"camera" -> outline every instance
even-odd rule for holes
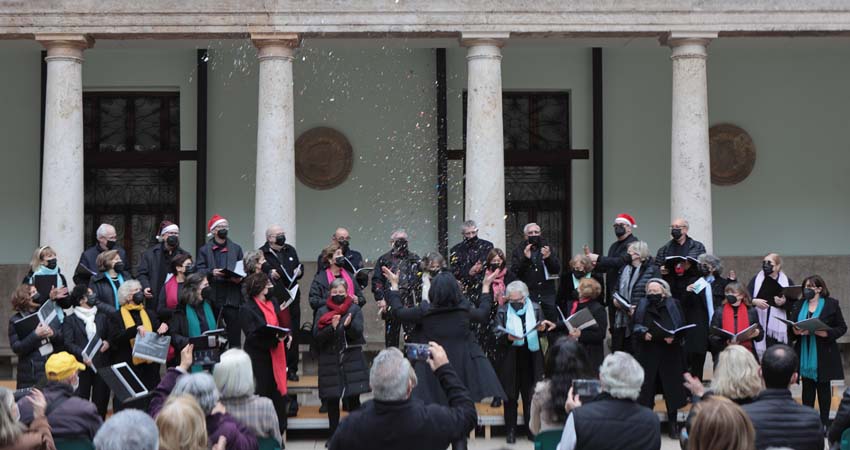
[[[592,399],[601,393],[601,388],[599,380],[589,379],[577,379],[572,382],[573,393],[582,400]]]
[[[430,349],[428,344],[406,343],[404,348],[406,357],[409,359],[416,361],[417,360],[424,361],[428,360],[431,356]]]

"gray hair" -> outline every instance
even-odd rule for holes
[[[103,224],[100,224],[96,231],[96,237],[98,238],[105,237],[107,233],[107,230],[111,229],[115,232],[115,229],[113,225],[105,223],[101,223]]]
[[[504,295],[507,299],[512,293],[517,292],[521,293],[524,298],[529,296],[529,291],[527,286],[523,281],[517,280],[510,283],[506,286]]]
[[[373,361],[370,371],[370,385],[373,391],[374,400],[383,401],[398,401],[405,400],[409,397],[408,388],[411,381],[415,387],[417,381],[417,377],[410,363],[404,356],[399,349],[392,347],[381,351]]]
[[[627,250],[637,252],[640,256],[641,261],[644,261],[650,257],[651,255],[648,244],[644,241],[636,241],[629,245]]]
[[[123,305],[127,303],[130,297],[130,292],[136,289],[136,288],[141,289],[141,285],[139,281],[135,280],[126,280],[118,289],[118,301],[119,305]]]
[[[467,220],[462,223],[461,228],[462,230],[474,228],[476,229],[478,228],[477,223],[473,220]]]
[[[714,255],[705,253],[698,256],[698,262],[701,264],[705,264],[714,268],[717,273],[723,273],[723,265],[721,259]]]
[[[662,289],[662,293],[663,297],[667,298],[672,297],[671,289],[668,283],[664,280],[660,278],[652,278],[647,281],[646,285],[647,289],[650,283],[656,283],[660,285]]]
[[[347,291],[349,286],[348,287],[347,283],[344,278],[335,278],[332,282],[329,288],[331,290],[337,287],[343,286]]]
[[[151,416],[139,410],[133,409],[125,409],[113,415],[103,423],[94,438],[93,442],[96,450],[157,450],[159,446],[159,431]]]
[[[234,348],[226,351],[220,357],[220,362],[216,364],[213,373],[213,377],[217,388],[224,399],[245,397],[254,394],[255,390],[255,383],[250,356],[243,350]]]
[[[243,262],[245,273],[250,275],[256,271],[260,259],[264,254],[260,251],[249,251],[243,258]]]
[[[532,222],[527,224],[523,227],[523,233],[527,235],[529,228],[533,226],[538,226],[536,227],[543,229],[536,223]]]
[[[14,395],[12,391],[4,387],[0,387],[0,445],[13,445],[25,430],[27,428],[13,415],[12,411],[15,404]]]
[[[394,240],[398,238],[396,236],[402,235],[402,234],[409,237],[408,234],[405,229],[401,228],[393,231],[391,235],[391,240]]]
[[[213,378],[209,373],[203,372],[180,376],[170,396],[176,396],[182,394],[190,394],[198,403],[206,415],[210,415],[211,411],[219,400],[220,395]]]
[[[639,396],[644,379],[644,370],[634,357],[627,353],[621,351],[617,351],[607,356],[600,367],[600,381],[602,390],[609,393],[612,397],[622,399],[636,400]]]

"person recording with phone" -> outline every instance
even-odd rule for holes
[[[556,285],[555,281],[561,270],[560,262],[554,251],[543,238],[541,232],[541,227],[535,223],[527,223],[523,229],[525,240],[512,252],[510,270],[516,279],[522,281],[527,287],[530,299],[541,307],[543,316],[537,316],[555,323],[559,318],[556,308]]]

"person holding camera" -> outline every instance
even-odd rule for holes
[[[427,366],[439,384],[442,394],[447,400],[447,405],[428,404],[410,398],[417,384],[418,378],[410,363],[397,348],[388,348],[380,352],[374,360],[370,371],[369,382],[375,399],[365,403],[360,409],[351,413],[340,425],[328,444],[331,450],[362,450],[385,449],[426,450],[445,450],[450,443],[462,440],[475,428],[477,421],[475,406],[468,391],[450,363],[450,359],[442,346],[433,341],[428,344]]]
[[[556,279],[561,270],[560,263],[552,248],[542,239],[541,228],[537,223],[528,223],[523,230],[526,239],[515,249],[512,255],[510,270],[516,279],[525,283],[529,292],[529,298],[541,307],[544,318],[554,323],[558,322],[558,314],[556,308]]]
[[[318,352],[318,378],[319,396],[326,404],[331,436],[336,431],[340,417],[340,399],[347,403],[350,411],[359,408],[359,395],[369,391],[367,365],[361,348],[365,344],[363,315],[356,297],[349,292],[350,279],[335,278],[330,284],[330,291],[324,305],[316,310],[317,321],[313,329],[313,336]]]

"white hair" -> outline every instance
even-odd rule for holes
[[[471,229],[476,229],[478,228],[477,223],[473,220],[468,220],[464,222],[463,223],[461,227],[462,230]]]
[[[613,398],[636,400],[639,396],[644,379],[644,371],[641,365],[628,353],[617,351],[607,356],[600,367],[599,371],[602,390],[609,393]]]
[[[240,349],[229,349],[221,355],[220,362],[215,365],[213,373],[213,378],[222,398],[238,398],[252,395],[255,391],[255,381],[250,357],[246,352]]]
[[[209,373],[203,372],[180,376],[170,396],[174,397],[183,394],[189,394],[196,400],[206,415],[209,415],[219,400],[220,394],[213,378]]]
[[[646,287],[648,288],[650,284],[655,283],[659,284],[662,289],[662,294],[664,298],[668,298],[672,296],[671,290],[669,284],[664,280],[660,278],[652,278],[646,282]]]
[[[533,226],[538,226],[536,227],[543,229],[536,223],[532,222],[527,224],[523,227],[523,233],[527,235],[528,233],[529,228]]]
[[[130,296],[130,292],[136,289],[136,288],[141,289],[141,285],[139,281],[130,279],[132,280],[126,280],[118,289],[118,301],[119,305],[123,305],[127,303]]]
[[[98,238],[105,237],[109,229],[110,230],[115,231],[114,226],[110,224],[105,223],[101,223],[103,224],[100,224],[96,231],[96,237]]]
[[[638,253],[640,257],[641,261],[644,261],[651,256],[648,245],[645,241],[635,241],[629,245],[627,250],[632,250]]]
[[[397,238],[397,236],[404,234],[402,235],[408,236],[408,234],[405,229],[397,229],[391,233],[391,238],[393,240]]]
[[[529,290],[526,284],[521,281],[517,280],[508,284],[505,289],[505,298],[510,297],[511,293],[518,292],[522,294],[523,298],[529,297]]]
[[[370,385],[373,391],[374,400],[383,401],[397,401],[406,400],[409,396],[408,388],[411,381],[415,387],[417,381],[417,377],[410,363],[404,356],[399,349],[392,347],[381,351],[373,361],[370,371]]]
[[[721,259],[714,255],[705,253],[698,256],[698,262],[713,267],[717,273],[722,273],[724,268]]]
[[[126,409],[116,413],[103,423],[94,438],[93,443],[96,450],[157,450],[159,446],[159,431],[151,416],[139,410],[133,409]]]

